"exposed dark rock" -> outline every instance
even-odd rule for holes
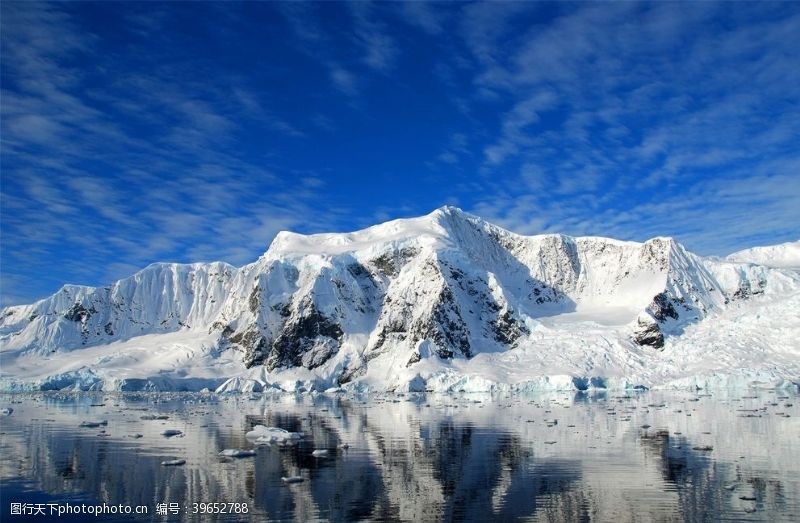
[[[243,360],[246,369],[263,363],[266,357],[269,346],[268,342],[260,331],[257,326],[253,325],[246,330],[230,335],[230,326],[223,330],[223,338],[226,338],[229,343],[237,345],[245,352]]]
[[[385,253],[371,260],[371,262],[378,270],[384,274],[389,277],[394,277],[397,273],[397,269],[394,262],[394,258],[388,253]]]
[[[379,322],[381,328],[366,355],[367,362],[383,353],[382,347],[390,339],[395,342],[407,341],[409,346],[414,347],[418,342],[426,339],[433,342],[435,353],[442,358],[452,358],[457,351],[467,357],[471,357],[471,346],[468,330],[453,292],[444,279],[437,295],[423,297],[418,294],[414,297],[414,301],[421,300],[428,302],[432,297],[433,303],[430,312],[414,318],[413,303],[406,298],[405,304],[398,303],[389,296],[384,299],[384,315]],[[475,282],[466,277],[463,271],[446,263],[441,263],[452,284],[467,291],[470,295],[476,295],[480,293],[473,288]],[[435,262],[429,261],[423,269],[423,273],[430,278],[443,278],[444,274]],[[408,364],[415,363],[413,354]],[[494,304],[492,300],[486,298],[488,302]],[[470,293],[471,287],[476,292]]]
[[[91,316],[91,312],[84,307],[81,303],[76,302],[63,316],[68,320],[76,322],[84,322]]]
[[[678,301],[669,297],[669,296],[665,291],[655,296],[648,309],[656,320],[661,322],[666,321],[667,318],[678,319],[679,315],[675,307],[673,302]]]
[[[734,300],[735,299],[745,299],[750,298],[751,294],[749,282],[745,281],[742,281],[737,289],[732,296]]]
[[[406,364],[406,367],[410,367],[412,365],[421,361],[421,357],[419,352],[417,350],[413,351],[410,358]]]
[[[271,305],[270,309],[274,311],[278,311],[281,317],[288,318],[291,314],[291,309],[289,304],[279,304]]]
[[[434,342],[437,354],[443,358],[451,358],[454,354],[454,348],[467,357],[471,357],[471,350],[468,331],[452,292],[448,287],[444,287],[440,293],[429,317],[411,326],[409,332],[412,345],[421,340],[428,339]]]
[[[755,295],[762,294],[766,281],[760,280],[753,286],[749,280],[742,280],[740,283],[738,288],[731,297],[734,299],[747,299]]]
[[[387,252],[371,260],[370,263],[384,275],[391,278],[397,275],[405,264],[419,253],[419,249],[408,247],[396,251]]]
[[[495,320],[490,321],[492,327],[495,340],[508,345],[512,345],[523,335],[529,334],[527,327],[516,319],[512,311],[506,310]]]
[[[637,329],[633,337],[634,342],[641,346],[649,346],[660,349],[664,347],[664,337],[658,324],[654,321],[644,321],[640,318],[637,323]]]
[[[259,307],[260,303],[260,293],[261,289],[256,285],[252,290],[249,296],[248,300],[248,304],[250,312],[254,314],[256,313]]]
[[[211,325],[209,329],[209,333],[213,333],[215,331],[223,331],[222,337],[226,339],[233,333],[233,329],[228,325],[220,321],[216,321]]]
[[[109,322],[104,326],[104,330],[107,335],[112,336],[114,335],[114,333],[111,322]]]
[[[458,281],[462,280],[465,276],[463,271],[455,267],[450,266],[449,268],[448,266],[450,277],[450,278],[456,281]]]
[[[642,260],[644,263],[653,267],[659,271],[667,271],[669,267],[669,260],[671,252],[672,240],[669,238],[655,238],[643,244],[643,253]]]
[[[77,302],[64,314],[65,319],[75,322],[80,324],[82,343],[85,346],[90,335],[88,321],[91,316],[97,312],[93,305],[90,309],[86,309],[81,303]]]
[[[351,262],[346,268],[348,274],[341,274],[341,276],[332,278],[331,281],[337,289],[337,294],[340,301],[350,303],[357,312],[366,314],[375,312],[375,305],[380,297],[380,290],[382,286],[380,278],[375,274],[368,267],[357,262]]]
[[[362,278],[370,276],[369,272],[362,264],[358,263],[352,263],[347,266],[348,272],[356,279]]]
[[[404,340],[407,335],[406,324],[396,320],[385,323],[381,331],[378,333],[376,341],[372,347],[367,359],[370,360],[379,355],[382,352],[380,350],[388,338],[392,337],[400,341]]]
[[[341,327],[335,322],[317,311],[312,302],[308,301],[299,310],[294,312],[287,320],[281,332],[272,344],[265,362],[267,369],[271,371],[278,367],[297,366],[304,366],[311,369],[322,364],[338,351],[343,333]]]
[[[337,384],[342,385],[351,381],[362,375],[367,371],[364,365],[357,365],[352,367],[345,367],[342,372],[337,379]]]

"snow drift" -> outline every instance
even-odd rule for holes
[[[66,286],[52,296],[30,305],[9,307],[0,312],[1,386],[5,389],[197,390],[207,388],[223,391],[300,390],[528,390],[605,387],[793,385],[800,375],[797,314],[800,280],[796,273],[751,263],[714,260],[696,256],[671,238],[654,238],[643,243],[559,235],[520,236],[449,206],[419,218],[392,221],[353,233],[304,235],[281,231],[260,259],[239,269],[226,264],[155,264],[106,288]]]
[[[770,267],[784,268],[800,270],[800,240],[792,242],[787,242],[782,244],[771,246],[754,247],[733,253],[728,256],[726,260],[737,262],[745,262],[758,264]]]

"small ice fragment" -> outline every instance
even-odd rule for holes
[[[131,438],[138,439],[143,437],[143,435],[139,433],[136,433],[128,436]]]
[[[183,465],[187,462],[183,459],[177,459],[173,460],[169,460],[161,462],[162,467],[163,466],[178,466]]]
[[[86,420],[88,421],[83,421],[80,425],[80,427],[89,428],[94,428],[102,426],[107,426],[108,422],[107,420]]]
[[[252,430],[246,433],[245,437],[249,440],[254,441],[260,445],[278,444],[280,445],[291,444],[303,438],[303,433],[290,432],[276,427],[267,427],[263,425],[256,425]]]
[[[247,457],[256,455],[256,451],[251,449],[225,449],[218,454],[221,456],[239,458]]]
[[[161,435],[165,437],[171,437],[181,435],[183,434],[182,431],[175,429],[167,429],[163,431],[162,430]]]
[[[9,407],[1,409],[0,411],[0,415],[7,416],[11,415],[12,414],[14,409],[10,407]]]
[[[326,449],[317,449],[312,452],[312,456],[317,457],[324,457],[328,456],[328,450]]]
[[[288,477],[281,477],[282,481],[288,484],[304,482],[304,478],[300,476],[290,476]]]
[[[737,487],[736,486],[735,484],[728,484],[730,485],[725,485],[724,488],[726,490],[732,491],[733,490]]]

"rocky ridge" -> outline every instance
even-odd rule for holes
[[[706,259],[692,254],[673,239],[659,237],[640,243],[593,237],[555,235],[519,236],[450,206],[419,218],[392,221],[353,233],[310,235],[280,232],[262,258],[239,269],[223,263],[197,264],[156,264],[102,289],[67,285],[57,293],[34,304],[4,308],[0,315],[0,337],[4,357],[58,354],[150,334],[186,331],[209,333],[218,351],[237,350],[244,367],[276,372],[289,368],[322,369],[336,384],[345,384],[362,377],[374,360],[388,357],[409,369],[428,359],[469,359],[478,354],[508,351],[527,341],[540,320],[589,311],[599,320],[619,323],[619,330],[631,343],[654,351],[663,348],[666,340],[733,302],[799,285],[796,276],[753,264]]]

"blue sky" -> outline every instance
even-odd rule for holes
[[[308,3],[2,3],[2,8],[2,160],[0,266],[2,304],[28,302],[58,290],[62,283],[107,284],[155,261],[226,261],[240,266],[260,256],[279,229],[312,232],[352,230],[393,218],[419,215],[451,203],[519,233],[558,232],[639,240],[670,234],[700,254],[724,254],[744,247],[798,239],[800,204],[800,3]]]

